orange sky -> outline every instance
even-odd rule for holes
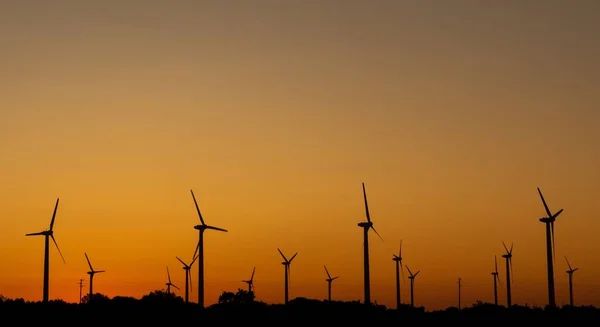
[[[257,299],[269,302],[283,302],[283,269],[277,247],[289,256],[299,253],[292,264],[290,295],[324,299],[328,293],[323,265],[340,278],[333,283],[333,299],[362,300],[362,230],[355,224],[365,219],[360,182],[366,182],[372,218],[384,241],[370,237],[372,300],[394,307],[394,254],[402,238],[404,263],[421,272],[416,280],[415,302],[431,310],[456,305],[458,276],[463,278],[463,304],[492,300],[493,256],[503,254],[502,241],[514,243],[513,303],[546,305],[545,228],[537,219],[545,214],[536,190],[539,185],[553,211],[565,208],[556,223],[556,281],[558,305],[568,302],[565,256],[580,270],[575,273],[575,303],[600,306],[600,265],[593,254],[600,253],[597,198],[600,128],[599,1],[494,1],[261,1],[261,5],[244,1],[95,1],[1,1],[0,7],[0,188],[0,295],[42,300],[43,238],[23,235],[47,229],[56,197],[61,197],[54,233],[68,264],[63,265],[55,248],[51,249],[50,298],[78,301],[78,279],[87,277],[86,251],[95,268],[108,271],[95,277],[95,292],[139,297],[164,286],[168,264],[175,284],[183,288],[185,274],[175,256],[190,260],[198,237],[193,227],[198,221],[189,189],[193,189],[208,224],[228,229],[229,233],[205,232],[206,305],[214,303],[221,292],[244,288],[254,265]],[[500,302],[505,303],[505,263],[500,260]],[[409,302],[409,279],[402,283],[402,301]]]

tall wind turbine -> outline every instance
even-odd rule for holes
[[[204,249],[203,240],[203,234],[205,230],[209,229],[218,231],[227,232],[227,230],[205,224],[205,223],[196,200],[196,199],[192,190],[190,190],[201,224],[194,226],[194,229],[197,229],[199,231],[198,254],[199,258],[198,263],[199,266],[198,271],[198,303],[203,309],[204,305],[204,254],[203,247]]]
[[[461,310],[461,291],[462,283],[461,285],[462,280],[459,276],[458,281],[458,310]]]
[[[328,301],[331,301],[331,296],[332,282],[337,279],[339,278],[339,276],[333,277],[332,278],[328,271],[325,265],[324,266],[325,270],[328,277],[326,280],[328,283]]]
[[[243,280],[241,281],[248,284],[248,291],[250,294],[253,290],[253,279],[255,272],[255,268],[257,267],[254,267],[252,272],[251,277],[249,280]]]
[[[171,289],[171,286],[179,290],[179,287],[172,283],[171,280],[169,271],[168,266],[166,267],[168,280],[166,284],[165,284],[167,287],[167,293],[170,294],[171,292],[170,287]]]
[[[368,233],[371,228],[379,237],[381,240],[381,237],[375,229],[371,220],[368,205],[366,192],[364,183],[363,181],[362,185],[365,208],[367,221],[358,223],[358,226],[363,228],[364,234],[363,248],[364,250],[364,304],[370,304],[370,281],[369,258],[369,250]]]
[[[401,303],[400,288],[400,275],[401,271],[403,274],[402,265],[402,240],[400,240],[400,244],[399,251],[398,255],[393,254],[393,261],[395,261],[396,275],[396,300],[397,308],[399,311]]]
[[[538,186],[537,189],[544,206],[547,216],[547,217],[539,218],[540,222],[544,223],[546,228],[546,239],[547,261],[547,277],[548,287],[549,307],[556,307],[553,263],[555,254],[553,254],[555,250],[554,233],[554,223],[557,217],[562,213],[563,209],[561,209],[554,214],[550,210],[543,196],[541,191]]]
[[[284,260],[282,264],[284,267],[284,303],[286,304],[288,303],[289,295],[289,281],[290,269],[290,265],[292,261],[297,255],[299,253],[296,253],[288,260],[279,248],[277,249]]]
[[[187,264],[182,260],[178,257],[175,258],[183,264],[183,269],[185,272],[185,303],[189,303],[189,293],[191,290],[191,268],[198,257],[197,256],[194,252],[193,259],[189,265]],[[198,247],[196,247],[196,252],[198,249]]]
[[[416,277],[420,272],[420,271],[421,270],[417,271],[414,275],[411,271],[407,265],[406,267],[409,273],[410,287],[410,295],[411,307],[414,307],[414,281]]]
[[[88,301],[92,301],[93,293],[93,279],[95,274],[105,272],[104,270],[96,271],[93,268],[89,259],[87,255],[87,253],[84,253],[88,264],[90,269],[91,270],[86,273],[90,275],[89,288],[89,292]]]
[[[504,242],[502,242],[504,247],[507,253],[501,256],[506,259],[506,273],[507,295],[507,307],[510,308],[512,304],[511,297],[511,288],[512,266],[512,258],[513,244],[511,243],[510,251],[507,247]]]
[[[54,237],[53,232],[53,227],[55,220],[58,206],[59,202],[59,198],[57,198],[55,206],[51,220],[49,229],[41,232],[35,233],[29,233],[24,236],[34,236],[41,235],[45,236],[44,261],[44,269],[43,292],[43,302],[47,304],[49,297],[49,238],[51,238],[55,245],[64,263],[67,264],[62,254]]]
[[[569,295],[570,305],[572,308],[574,304],[573,297],[573,292],[572,277],[573,273],[579,269],[580,268],[577,268],[573,269],[570,265],[569,261],[568,260],[565,255],[565,259],[567,263],[569,270],[566,271],[567,275],[568,273],[569,281]]]
[[[498,305],[497,284],[499,282],[498,267],[497,262],[497,258],[495,255],[495,271],[491,273],[493,277],[494,281],[494,303],[496,306]]]

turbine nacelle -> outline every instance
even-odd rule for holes
[[[357,226],[364,228],[372,228],[373,224],[372,222],[361,222],[357,224],[359,225]]]

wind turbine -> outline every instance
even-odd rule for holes
[[[183,269],[185,272],[185,302],[189,304],[189,293],[191,290],[191,268],[196,260],[197,260],[198,256],[194,252],[193,259],[189,265],[187,264],[182,260],[178,257],[175,258],[183,264]],[[198,249],[198,247],[196,247],[196,252]]]
[[[253,279],[255,272],[255,268],[254,266],[251,276],[252,277],[248,280],[243,280],[241,281],[248,284],[248,291],[249,293],[253,291]]]
[[[332,278],[328,271],[325,265],[324,266],[325,270],[328,277],[326,280],[328,283],[328,301],[331,301],[331,294],[332,282],[335,280],[339,278],[339,276],[333,277]]]
[[[95,274],[105,272],[104,270],[96,271],[93,268],[89,259],[87,255],[87,253],[84,253],[88,264],[90,269],[91,270],[86,273],[90,275],[89,293],[88,300],[88,301],[92,301],[93,291],[93,279]]]
[[[407,269],[409,273],[410,287],[410,295],[411,307],[414,307],[414,281],[416,277],[420,272],[420,270],[413,274],[412,273],[408,266],[406,266]]]
[[[170,294],[171,294],[170,288],[171,286],[179,290],[179,287],[172,283],[171,280],[169,271],[168,266],[166,267],[168,280],[166,284],[165,284],[167,287],[167,293]]]
[[[553,266],[553,262],[555,257],[554,250],[555,252],[554,231],[554,223],[557,217],[562,213],[563,209],[561,209],[554,214],[550,210],[543,196],[541,191],[538,186],[537,189],[544,206],[547,216],[539,219],[546,227],[546,239],[547,261],[547,275],[548,287],[549,307],[556,307],[555,294],[554,275]]]
[[[400,240],[400,244],[399,251],[398,255],[393,254],[393,261],[395,261],[396,275],[396,300],[397,308],[399,311],[401,303],[400,288],[400,273],[402,272],[403,275],[402,264],[402,240]]]
[[[577,268],[573,269],[570,265],[570,264],[566,256],[565,255],[565,259],[567,263],[569,270],[566,271],[567,275],[568,273],[569,281],[569,295],[570,305],[572,308],[574,304],[573,297],[573,292],[572,277],[573,273],[579,269],[580,268]]]
[[[459,276],[458,281],[458,310],[461,310],[461,289],[462,283],[461,285],[462,280]]]
[[[497,282],[498,284],[500,280],[499,279],[497,262],[497,258],[495,255],[495,271],[491,273],[493,277],[494,281],[494,303],[497,307],[498,303],[497,288]]]
[[[55,245],[64,263],[67,264],[62,254],[54,237],[53,232],[53,227],[55,220],[58,206],[59,202],[59,198],[57,198],[55,206],[51,220],[49,229],[41,232],[35,233],[29,233],[24,236],[36,236],[41,235],[45,236],[44,261],[44,269],[43,292],[43,302],[46,303],[48,302],[49,294],[49,238],[51,238]]]
[[[369,258],[369,250],[368,233],[371,228],[374,231],[380,239],[382,239],[378,232],[375,229],[371,221],[369,212],[366,192],[364,183],[363,181],[362,185],[365,208],[367,221],[358,223],[358,226],[363,228],[364,234],[363,248],[364,250],[364,304],[370,304],[370,281]]]
[[[199,251],[198,285],[198,303],[203,309],[204,305],[204,256],[203,247],[204,249],[203,240],[203,234],[205,230],[209,229],[218,231],[227,232],[227,230],[205,224],[204,220],[201,213],[198,205],[196,199],[192,190],[190,190],[201,224],[194,226],[194,229],[197,229],[199,232],[198,253]]]
[[[511,243],[510,251],[507,247],[503,241],[502,243],[507,253],[501,256],[506,259],[506,276],[507,282],[506,280],[507,288],[507,307],[510,308],[512,304],[511,297],[511,279],[513,270],[512,269],[512,258],[513,244]]]
[[[284,279],[284,303],[286,304],[288,303],[289,289],[289,279],[290,265],[292,261],[297,255],[299,253],[296,253],[288,260],[284,255],[280,249],[279,248],[277,249],[284,260],[285,261],[281,264],[284,265],[284,274],[285,272]]]

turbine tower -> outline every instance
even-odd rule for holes
[[[511,297],[511,288],[512,266],[512,258],[513,244],[511,243],[510,251],[507,247],[504,242],[502,242],[504,247],[507,253],[501,256],[506,259],[506,273],[507,295],[507,307],[510,308],[512,304]]]
[[[400,244],[399,251],[398,255],[393,254],[393,261],[395,261],[396,275],[396,304],[398,311],[400,308],[401,303],[400,288],[400,273],[402,272],[403,277],[402,260],[402,240],[400,240]]]
[[[579,269],[580,268],[577,268],[573,269],[570,265],[569,261],[568,260],[565,255],[565,259],[567,263],[569,270],[566,271],[567,275],[568,273],[569,281],[569,302],[571,307],[573,307],[574,303],[573,298],[573,292],[572,277],[573,273]]]
[[[90,271],[89,271],[86,273],[90,275],[89,287],[89,291],[88,302],[91,301],[92,301],[93,291],[93,279],[95,274],[105,272],[104,270],[96,271],[93,268],[89,259],[86,252],[85,254],[84,252],[88,265],[89,265]]]
[[[59,199],[57,198],[53,214],[51,220],[49,229],[41,232],[35,233],[29,233],[24,236],[36,236],[41,235],[45,236],[44,261],[44,269],[43,292],[43,303],[47,303],[49,298],[49,238],[51,238],[55,245],[64,263],[67,264],[62,254],[54,237],[53,232],[53,228],[59,203]]]
[[[495,255],[495,271],[491,273],[493,277],[494,283],[494,303],[497,307],[498,303],[497,286],[497,282],[498,284],[500,280],[499,279],[497,262],[497,258]]]
[[[171,294],[171,289],[170,291],[171,286],[179,290],[179,287],[172,283],[171,280],[169,271],[168,266],[166,267],[168,280],[166,284],[165,284],[167,287],[167,294]]]
[[[183,266],[183,270],[185,271],[185,303],[189,303],[189,293],[191,290],[191,268],[198,257],[195,252],[193,256],[193,259],[189,265],[187,264],[182,260],[178,257],[176,255],[176,259],[181,262]],[[196,247],[196,252],[198,249],[198,247]]]
[[[410,302],[411,307],[414,307],[414,281],[416,277],[420,272],[420,270],[413,274],[412,273],[408,266],[406,266],[409,273],[410,287]]]
[[[255,268],[254,266],[251,276],[252,277],[248,280],[243,280],[241,281],[248,284],[248,293],[251,293],[253,290],[253,279],[255,272]]]
[[[555,249],[554,234],[554,223],[557,217],[562,213],[563,209],[561,209],[554,214],[550,210],[543,196],[541,191],[538,186],[537,189],[544,206],[547,216],[547,217],[539,218],[540,222],[544,223],[546,228],[546,240],[547,262],[547,277],[548,287],[549,307],[556,307],[555,294],[554,276],[553,263],[555,255],[554,253]]]
[[[381,237],[375,229],[371,220],[369,211],[366,192],[364,182],[362,184],[364,202],[365,206],[366,216],[367,221],[358,223],[359,227],[363,228],[364,234],[363,248],[364,250],[364,304],[370,304],[370,281],[369,258],[369,250],[368,233],[371,228],[377,235],[381,240]]]
[[[204,220],[201,213],[198,205],[196,199],[192,190],[190,190],[201,224],[195,226],[193,227],[199,231],[198,254],[199,258],[198,263],[199,266],[198,271],[198,303],[200,307],[204,308],[204,253],[203,234],[205,230],[209,229],[218,231],[227,232],[227,230],[205,224]]]
[[[335,280],[339,278],[339,276],[333,277],[332,278],[328,271],[325,265],[324,266],[325,270],[328,277],[326,280],[328,283],[328,301],[331,301],[331,294],[332,282]]]
[[[84,279],[80,279],[78,283],[77,283],[79,286],[79,304],[81,304],[82,296],[82,291],[84,284],[83,286]]]
[[[288,260],[284,255],[280,249],[279,248],[277,249],[284,260],[282,264],[284,267],[284,303],[286,304],[288,303],[289,295],[289,281],[290,269],[290,265],[292,261],[297,255],[299,253],[296,253]]]

